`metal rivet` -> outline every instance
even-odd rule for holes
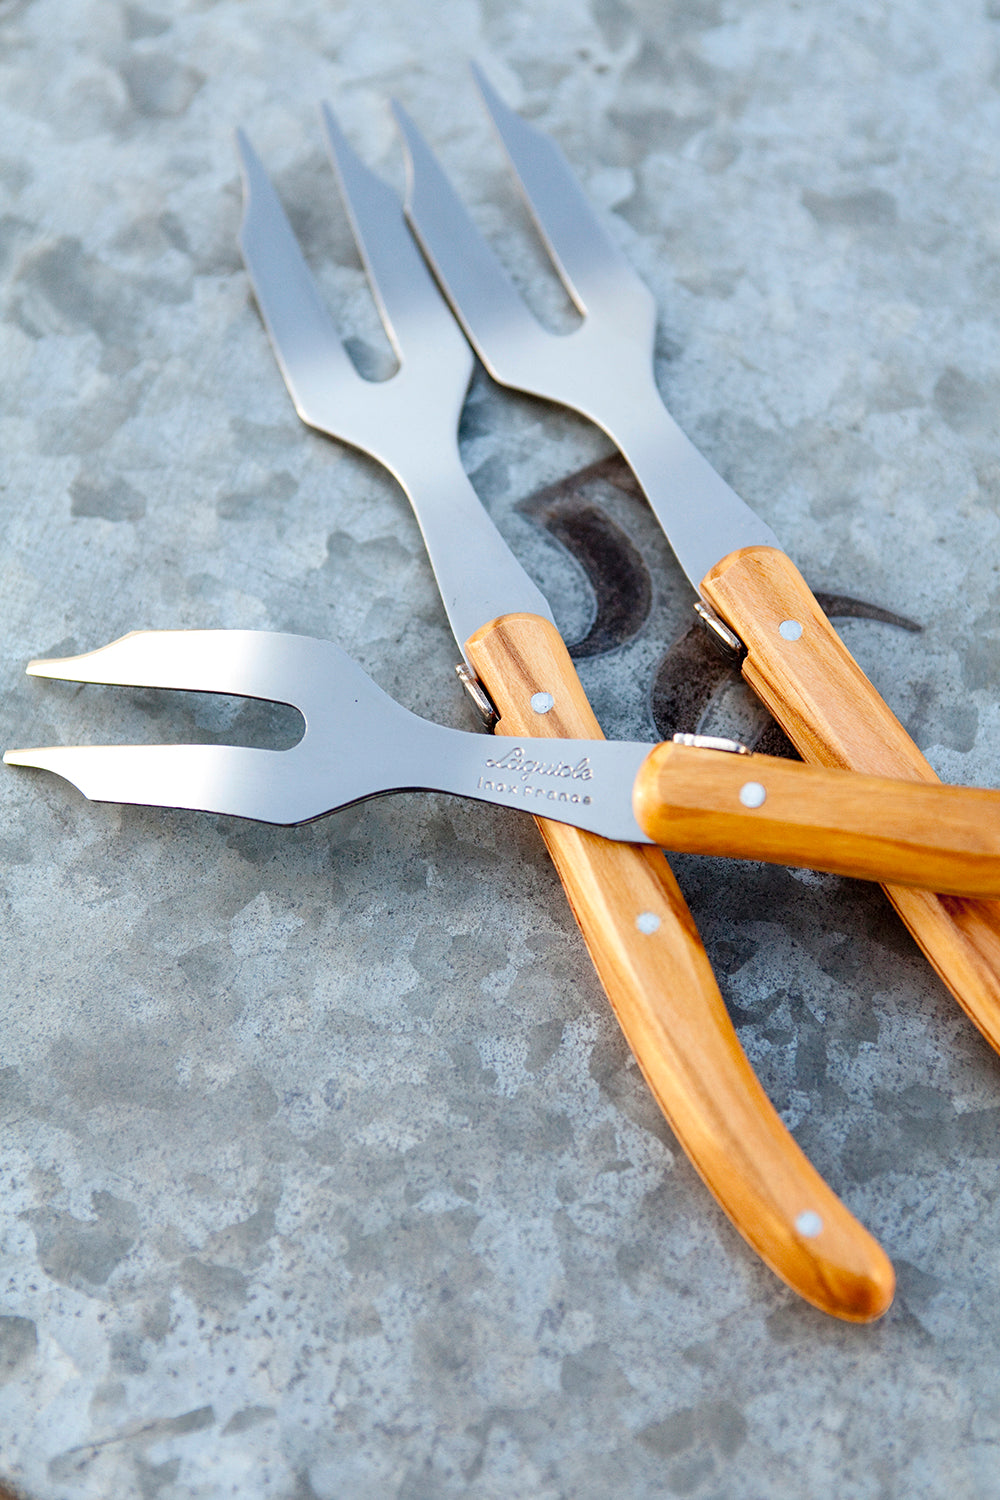
[[[745,807],[753,809],[762,806],[766,799],[766,790],[760,782],[750,781],[743,785],[739,793],[739,800]]]
[[[636,920],[636,926],[638,930],[648,935],[653,933],[661,926],[661,919],[655,913],[647,911],[639,914]]]
[[[540,691],[532,695],[530,702],[532,709],[539,714],[543,714],[547,713],[554,707],[555,699],[551,693],[544,691]]]
[[[812,1210],[808,1210],[800,1213],[795,1220],[795,1227],[799,1234],[806,1238],[813,1238],[819,1235],[823,1229],[823,1221],[819,1214]]]
[[[801,637],[803,628],[801,624],[795,620],[789,619],[782,621],[779,625],[779,633],[786,641],[796,641]]]

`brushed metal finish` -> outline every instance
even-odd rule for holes
[[[222,693],[292,704],[304,716],[306,732],[293,748],[281,751],[217,745],[69,746],[7,751],[5,763],[47,769],[72,782],[89,800],[187,808],[286,825],[304,823],[377,795],[404,790],[440,791],[544,816],[622,842],[651,844],[632,812],[632,785],[652,746],[639,743],[491,736],[446,728],[416,716],[389,697],[339,647],[322,640],[275,632],[242,630],[136,631],[95,651],[70,658],[32,661],[26,670],[33,676],[73,681]]]
[[[414,243],[396,195],[352,152],[328,107],[323,116],[329,150],[356,239],[387,334],[400,361],[396,374],[379,383],[364,379],[352,364],[268,176],[244,133],[237,132],[244,187],[244,215],[238,242],[283,376],[301,419],[315,428],[361,449],[387,467],[406,492],[417,518],[448,617],[460,648],[481,625],[505,613],[524,611],[552,619],[548,603],[504,542],[460,465],[456,429],[473,367],[473,356]]]
[[[617,446],[634,471],[687,576],[696,590],[711,567],[733,550],[754,545],[780,546],[772,531],[730,487],[689,440],[666,409],[655,382],[652,357],[657,312],[653,296],[599,222],[558,147],[504,104],[479,71],[473,70],[543,240],[572,299],[585,318],[570,334],[550,334],[536,320],[474,225],[420,133],[401,106],[394,106],[408,154],[407,218],[473,347],[497,382],[573,407],[599,425]]]

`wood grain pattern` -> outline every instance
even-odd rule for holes
[[[845,647],[792,562],[776,548],[752,547],[730,554],[712,569],[701,585],[705,597],[748,647],[742,672],[806,760],[865,773],[926,782],[938,782],[933,770]],[[887,894],[935,970],[994,1049],[1000,1052],[1000,901],[935,894],[892,884],[885,886]],[[797,639],[785,639],[780,628],[785,621],[795,621],[803,627]]]
[[[538,818],[538,824],[560,876],[593,961],[627,1039],[653,1093],[685,1151],[733,1223],[768,1265],[804,1298],[834,1316],[861,1323],[879,1317],[891,1303],[895,1276],[882,1248],[854,1218],[809,1163],[779,1119],[739,1045],[692,918],[662,853],[649,847],[617,844],[567,826]],[[561,638],[550,623],[531,615],[511,615],[486,625],[467,642],[467,653],[501,713],[500,732],[557,737],[603,737]],[[556,700],[549,713],[535,713],[529,700],[538,691],[548,691]]]
[[[749,858],[962,895],[1000,895],[1000,792],[887,779],[760,755],[737,755],[666,742],[655,748],[641,768],[632,793],[636,817],[646,833],[664,847],[678,851]],[[747,807],[740,800],[747,783],[762,787],[767,797],[761,806]]]

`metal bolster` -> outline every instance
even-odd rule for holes
[[[727,753],[742,755],[751,755],[751,750],[740,742],[731,739],[713,736],[685,733],[675,733],[672,738],[674,743],[692,747],[719,751]]]
[[[747,654],[746,647],[742,641],[702,600],[698,600],[693,607],[701,622],[707,631],[712,642],[730,665],[739,666]]]
[[[499,712],[478,678],[465,662],[456,665],[455,670],[460,681],[472,700],[486,730],[492,734],[500,718]]]

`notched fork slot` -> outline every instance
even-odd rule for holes
[[[489,243],[527,309],[547,334],[556,337],[572,335],[582,324],[586,314],[558,269],[530,212],[507,171],[501,166],[489,179],[487,199],[468,210],[470,221]]]
[[[99,714],[107,739],[132,744],[214,744],[279,751],[291,749],[304,737],[305,725],[302,714],[292,705],[231,694],[179,689],[168,694],[147,687],[122,685],[112,695],[103,694],[100,684],[52,679],[46,684],[47,720],[55,708],[63,732],[72,736],[89,734]]]

